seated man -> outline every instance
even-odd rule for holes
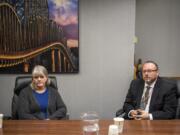
[[[163,79],[159,77],[159,71],[158,66],[155,62],[151,61],[146,61],[142,66],[142,72],[143,78],[141,79],[134,80],[132,81],[127,95],[124,104],[123,108],[126,113],[125,119],[134,119],[139,120],[144,119],[148,119],[152,120],[157,119],[172,119],[175,117],[177,105],[177,100],[176,95],[177,90],[176,83]]]

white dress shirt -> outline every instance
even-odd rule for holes
[[[151,85],[148,85],[146,82],[145,84],[142,96],[142,98],[145,94],[147,86],[149,86],[150,87],[149,92],[149,96],[147,104],[145,108],[145,111],[148,112],[149,112],[149,108],[152,95],[153,90],[154,88],[154,86],[156,82],[155,80]]]
[[[150,104],[153,91],[155,83],[157,82],[155,81],[150,85],[149,86],[146,82],[145,84],[142,96],[143,97],[145,93],[147,85],[148,86],[150,87],[149,93],[149,96],[147,104],[145,108],[145,111],[148,112],[149,112],[149,108]],[[153,117],[151,113],[149,113],[149,119],[152,120],[153,120]]]

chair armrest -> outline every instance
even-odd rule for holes
[[[66,113],[66,119],[69,120],[70,114],[68,113]]]
[[[125,112],[122,108],[117,111],[116,112],[116,117],[124,117],[125,116]]]
[[[3,120],[11,120],[13,118],[10,116],[5,115],[4,117],[3,115]]]
[[[64,120],[69,120],[69,118],[70,114],[67,112],[65,117],[61,119]]]

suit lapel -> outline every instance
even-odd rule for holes
[[[149,111],[150,113],[151,109],[151,106],[155,103],[160,91],[160,82],[159,78],[158,78],[154,87],[153,92],[151,96],[150,106]]]
[[[141,81],[140,84],[138,92],[137,103],[137,107],[139,110],[140,106],[141,100],[144,88],[144,81]]]
[[[37,99],[36,98],[33,92],[34,91],[30,86],[30,91],[29,95],[31,96],[29,96],[31,103],[32,101],[31,105],[32,103],[34,107],[35,105],[35,107],[40,113],[41,109],[40,111],[40,106]]]
[[[48,100],[48,107],[47,107],[48,109],[51,103],[52,99],[51,93],[52,94],[51,90],[49,90],[50,88],[48,86],[48,91],[49,89],[48,93],[49,91]]]

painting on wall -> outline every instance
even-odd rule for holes
[[[79,25],[78,18],[79,0],[1,0],[0,3],[0,74],[23,74],[30,73],[35,65],[42,65],[46,67],[50,73],[79,73]]]

